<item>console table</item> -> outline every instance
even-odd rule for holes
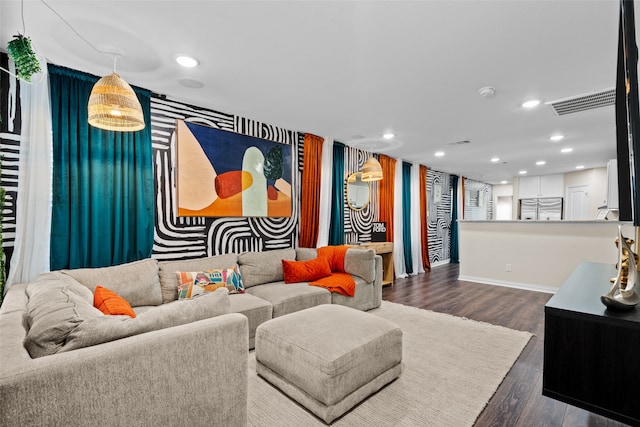
[[[358,248],[372,249],[377,254],[381,255],[382,259],[382,270],[383,268],[382,286],[393,285],[394,275],[393,252],[393,242],[365,242],[353,247],[360,247]]]
[[[561,401],[628,424],[640,426],[640,306],[626,312],[609,310],[600,301],[600,296],[608,291],[611,286],[609,279],[615,277],[617,271],[613,265],[594,263],[582,263],[578,267],[545,306],[544,365],[542,394]]]

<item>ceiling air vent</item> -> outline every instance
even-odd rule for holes
[[[462,141],[449,142],[448,145],[462,145],[471,143],[471,141],[467,140],[460,140]]]
[[[615,89],[609,89],[598,92],[567,98],[546,103],[552,108],[555,115],[560,116],[580,112],[613,105],[615,104]]]

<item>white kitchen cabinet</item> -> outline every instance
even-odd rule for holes
[[[563,197],[564,197],[564,175],[560,174],[555,174],[553,175],[532,176],[519,178],[519,199],[530,198]]]

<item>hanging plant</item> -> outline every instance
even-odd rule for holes
[[[9,42],[7,48],[9,55],[15,63],[18,78],[30,82],[33,74],[40,72],[40,64],[32,50],[30,38],[22,35],[23,34],[18,34]]]

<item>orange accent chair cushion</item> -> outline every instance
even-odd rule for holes
[[[107,315],[127,315],[135,319],[136,315],[130,304],[125,299],[114,292],[108,289],[98,285],[95,289],[94,294],[94,307],[98,308],[102,312]]]
[[[282,260],[283,272],[285,283],[289,283],[310,282],[331,275],[331,269],[329,263],[326,258],[321,258],[319,257],[314,259],[305,261],[296,261]]]

